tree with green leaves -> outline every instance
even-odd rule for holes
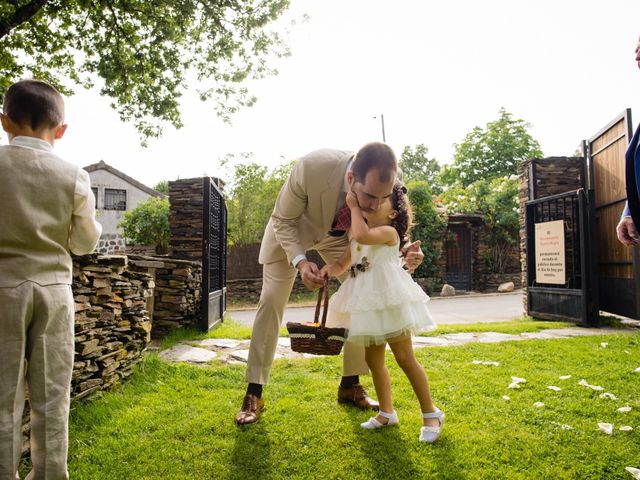
[[[509,177],[505,176],[492,179],[485,179],[477,180],[466,187],[459,183],[442,194],[442,201],[446,204],[448,213],[481,214],[485,225],[484,233],[486,242],[489,247],[488,253],[483,260],[488,268],[495,273],[505,273],[508,265],[509,253],[518,240],[519,224],[518,205],[518,178],[514,175]]]
[[[169,222],[170,208],[169,198],[164,198],[150,197],[149,199],[138,204],[133,210],[125,212],[123,217],[118,226],[122,228],[124,233],[125,238],[134,244],[141,245],[156,245],[156,254],[164,254],[168,252],[170,240],[170,226]]]
[[[529,134],[530,124],[520,119],[513,119],[512,115],[503,108],[499,110],[500,116],[496,121],[488,122],[485,128],[476,126],[464,139],[461,143],[455,145],[454,159],[452,165],[445,167],[439,177],[439,183],[446,185],[453,185],[457,183],[467,186],[480,179],[489,179],[517,174],[517,167],[522,161],[543,155],[538,142]]]
[[[161,135],[163,122],[167,122],[179,129],[182,125],[179,109],[180,96],[187,90],[187,77],[196,77],[199,83],[198,93],[203,101],[211,99],[215,102],[217,114],[226,120],[241,107],[253,105],[255,100],[241,84],[248,78],[260,78],[276,72],[267,65],[272,58],[287,55],[289,51],[280,34],[269,27],[288,8],[289,0],[92,0],[13,0],[0,3],[0,93],[4,93],[11,83],[28,76],[48,81],[66,94],[72,94],[72,84],[90,88],[99,81],[100,93],[113,99],[112,105],[124,121],[132,121],[143,140]]]
[[[162,180],[154,185],[153,188],[156,191],[165,195],[169,195],[169,181],[167,180]]]
[[[434,203],[430,184],[423,180],[414,180],[407,183],[407,188],[414,214],[414,225],[411,235],[412,240],[421,240],[421,247],[425,256],[421,265],[416,269],[414,276],[420,278],[434,278],[438,271],[437,262],[440,256],[442,240],[446,230],[446,221],[437,211]],[[433,285],[427,286],[428,293],[432,293]]]
[[[250,156],[245,154],[243,162],[233,165],[232,180],[227,184],[228,190],[226,202],[228,214],[228,231],[227,236],[229,245],[247,245],[260,242],[267,224],[272,213],[277,197],[293,166],[293,162],[284,163],[271,171],[266,167],[251,161],[247,161]]]
[[[440,193],[440,187],[436,183],[436,178],[441,168],[436,158],[428,158],[428,147],[423,144],[419,144],[414,147],[409,146],[405,146],[399,160],[399,166],[402,171],[403,176],[403,180],[406,184],[411,181],[423,181],[427,182],[435,194]]]

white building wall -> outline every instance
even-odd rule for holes
[[[119,222],[121,221],[125,211],[119,210],[104,210],[104,204],[105,188],[126,190],[126,211],[132,210],[140,203],[152,196],[123,179],[106,170],[97,170],[89,173],[92,188],[97,188],[97,221],[102,224],[103,228],[102,235],[97,250],[100,253],[113,253],[117,251],[124,251],[125,244],[122,235],[122,229],[118,227]]]

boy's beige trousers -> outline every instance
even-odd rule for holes
[[[31,426],[31,456],[33,468],[26,479],[67,480],[68,421],[70,398],[70,386],[74,354],[74,306],[71,287],[65,284],[41,286],[28,280],[14,288],[0,288],[0,480],[17,478],[22,444],[22,417],[25,400],[25,378],[29,388],[29,395]]]

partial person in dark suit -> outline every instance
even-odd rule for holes
[[[638,234],[638,228],[640,224],[640,144],[639,140],[640,134],[640,124],[635,132],[626,152],[626,183],[627,201],[619,223],[616,228],[617,237],[621,243],[630,246],[640,244],[640,237]],[[640,38],[635,50],[635,59],[640,69]]]

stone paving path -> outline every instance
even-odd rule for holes
[[[473,343],[494,343],[508,341],[539,339],[554,339],[620,333],[638,333],[639,329],[578,328],[564,328],[560,329],[549,329],[536,332],[516,334],[508,334],[493,332],[469,333],[455,333],[429,337],[418,336],[413,339],[414,348],[455,346]],[[229,364],[243,364],[247,362],[249,344],[249,340],[219,339],[207,339],[203,340],[182,341],[170,348],[158,353],[161,359],[171,362],[185,362],[195,364],[203,364],[214,360]],[[290,348],[289,337],[279,337],[275,358],[311,358],[316,356],[294,352]]]

